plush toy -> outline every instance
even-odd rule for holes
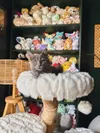
[[[79,8],[77,7],[70,6],[66,6],[65,11],[66,9],[66,11],[70,16],[74,15],[78,15],[79,13]]]
[[[38,48],[40,49],[38,50],[43,50],[47,49],[47,45],[45,44],[40,44]]]
[[[21,50],[22,48],[21,44],[16,44],[15,47],[16,50]]]
[[[71,6],[67,6],[64,11],[64,15],[63,13],[62,17],[64,20],[65,25],[66,24],[79,23],[80,23],[79,10],[79,8]],[[76,18],[77,18],[77,19],[76,20]]]
[[[56,12],[55,13],[59,15],[60,15],[60,18],[64,13],[64,9],[57,6],[56,7]]]
[[[78,105],[78,110],[82,113],[86,115],[90,114],[92,110],[92,104],[90,102],[86,101],[80,101],[80,103]]]
[[[36,105],[37,104],[32,103],[27,107],[29,107],[29,111],[27,112],[34,114],[39,115],[40,111],[41,111],[41,107]]]
[[[18,56],[19,59],[25,59],[25,55],[23,53],[19,53]]]
[[[70,68],[72,63],[70,61],[66,61],[66,62],[62,64],[63,72],[65,72]]]
[[[40,48],[41,41],[39,37],[38,36],[34,36],[33,40],[32,41],[32,42],[34,46],[35,50],[39,50]]]
[[[48,25],[52,24],[52,22],[51,18],[46,15],[42,15],[42,25]]]
[[[66,113],[61,115],[60,124],[62,130],[69,130],[72,126],[72,119],[70,115]]]
[[[73,61],[72,63],[68,70],[66,71],[74,72],[78,72],[79,71],[76,67],[75,63]]]
[[[65,41],[64,46],[64,50],[72,50],[72,39],[71,38],[67,38]]]
[[[46,6],[41,9],[41,10],[44,16],[45,15],[49,13],[49,8]]]
[[[35,11],[40,10],[40,6],[39,5],[35,5],[33,6],[32,6],[30,11],[29,14],[32,15]]]
[[[55,37],[54,38],[55,40],[59,40],[63,38],[63,36],[64,32],[61,32],[57,31]]]
[[[58,104],[58,106],[57,113],[61,114],[65,114],[65,108],[64,104]]]
[[[30,38],[25,39],[24,37],[16,37],[16,41],[21,45],[22,50],[30,50],[31,48],[32,43],[32,39]]]
[[[59,50],[63,50],[64,48],[64,40],[63,39],[57,40],[57,38],[53,44],[54,49]]]
[[[21,18],[17,16],[17,18],[16,16],[13,20],[13,24],[16,26],[27,26],[28,25],[28,21],[24,18]]]
[[[29,12],[30,11],[26,8],[22,8],[21,10],[21,14],[28,14]]]
[[[41,25],[42,23],[42,11],[41,10],[37,10],[35,11],[34,11],[32,15],[34,20],[34,25]]]
[[[59,56],[54,56],[52,59],[52,65],[56,63],[58,64],[62,64],[61,65],[66,62],[67,58],[65,58],[61,56],[57,55]]]
[[[60,17],[58,14],[54,14],[52,17],[52,24],[57,24],[57,21],[59,21]]]
[[[33,25],[33,17],[28,14],[29,13],[24,12],[21,16],[20,14],[20,18],[25,18],[23,19],[27,20],[28,24],[27,25],[29,26]]]
[[[63,68],[62,68],[61,64],[57,63],[52,64],[53,67],[52,68],[52,73],[55,73],[57,76],[58,74],[63,72]]]
[[[52,44],[54,40],[55,33],[50,34],[46,33],[44,33],[45,38],[46,39],[42,39],[42,42],[43,44],[47,44],[48,45],[47,48],[49,50],[54,50],[54,48]],[[44,43],[43,41],[44,40]]]
[[[25,38],[23,37],[18,36],[20,37],[16,37],[16,41],[21,45],[23,50],[25,50],[26,49],[25,44]]]
[[[72,64],[73,63],[77,64],[77,62],[78,62],[76,57],[70,57],[69,60]]]

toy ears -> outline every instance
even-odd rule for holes
[[[33,55],[30,51],[27,51],[26,56],[27,59],[30,60],[32,59]]]
[[[70,6],[66,6],[65,10],[66,8],[66,11],[69,11],[67,10],[71,7]]]
[[[41,55],[48,56],[48,50],[46,49],[44,49],[41,54]]]

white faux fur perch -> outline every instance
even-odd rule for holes
[[[36,99],[41,96],[42,99],[47,100],[53,100],[54,97],[56,97],[58,101],[60,101],[64,99],[69,100],[75,100],[77,98],[84,96],[86,96],[93,90],[94,82],[93,78],[87,73],[85,72],[80,72],[70,73],[72,72],[61,73],[56,76],[57,75],[50,73],[51,74],[44,73],[46,74],[39,74],[41,75],[37,78],[33,77],[31,71],[25,71],[20,74],[18,79],[17,82],[17,87],[19,91],[20,92],[27,97],[29,97],[29,96]]]

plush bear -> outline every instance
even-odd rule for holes
[[[65,41],[64,46],[64,50],[72,50],[72,39],[71,38],[67,38]]]

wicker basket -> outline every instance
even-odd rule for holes
[[[12,84],[13,83],[12,78],[12,69],[14,69],[14,67],[17,71],[16,79],[17,77],[18,79],[19,74],[24,71],[27,70],[29,70],[29,65],[28,61],[21,60],[7,59],[0,59],[0,84],[4,84],[7,85],[8,84]]]

